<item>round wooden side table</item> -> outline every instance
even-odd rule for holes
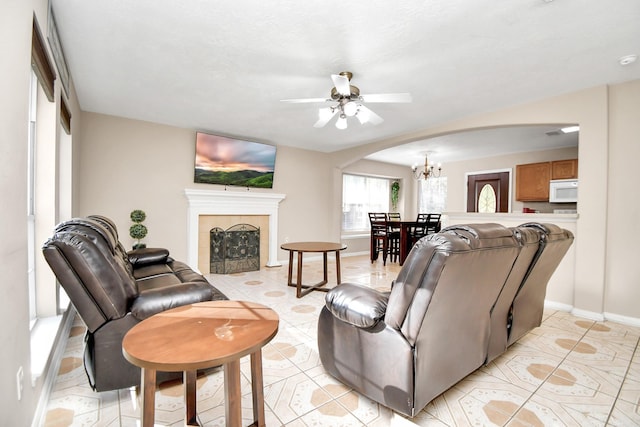
[[[242,301],[209,301],[175,308],[149,317],[130,329],[125,336],[122,344],[124,357],[133,364],[142,368],[141,393],[143,401],[141,417],[142,427],[152,427],[154,423],[156,380],[156,371],[184,371],[186,425],[197,425],[196,414],[196,370],[224,365],[225,415],[227,426],[241,426],[242,416],[241,409],[240,358],[250,354],[254,420],[253,426],[265,426],[261,348],[275,336],[278,330],[279,318],[275,311],[260,304]]]
[[[335,252],[336,264],[337,284],[341,284],[340,251],[347,249],[345,245],[340,243],[326,242],[293,242],[281,245],[281,249],[289,251],[288,286],[296,287],[296,297],[300,298],[314,290],[326,292],[330,289],[321,287],[328,283],[327,264],[328,252]],[[302,285],[302,277],[303,253],[323,253],[323,281],[317,283],[312,285]],[[293,254],[297,252],[297,278],[296,283],[292,282],[293,263]]]

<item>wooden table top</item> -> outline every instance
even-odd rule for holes
[[[257,303],[242,301],[209,301],[175,308],[158,314],[144,320],[129,330],[123,340],[123,355],[130,362],[139,367],[167,371],[185,371],[206,368],[229,362],[257,351],[274,337],[278,330],[279,318],[276,312],[269,308]]]
[[[346,245],[341,243],[327,242],[292,242],[281,245],[281,249],[290,251],[309,252],[322,252],[337,251],[346,249]]]

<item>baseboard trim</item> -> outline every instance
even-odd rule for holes
[[[357,252],[345,253],[341,254],[341,257],[347,257],[362,256],[366,255],[367,256],[369,255],[369,251],[368,250],[366,251]]]
[[[545,300],[544,305],[545,309],[557,310],[570,313],[573,315],[587,319],[600,322],[605,321],[610,321],[622,324],[636,327],[640,327],[640,318],[636,318],[607,312],[601,313],[586,310],[578,309],[571,305],[553,301]]]
[[[640,327],[640,319],[621,315],[612,313],[605,312],[604,315],[605,319],[618,323],[638,327]]]
[[[566,304],[553,301],[545,300],[544,303],[544,307],[545,309],[556,310],[570,313],[572,312],[573,306]]]
[[[601,313],[594,312],[586,310],[578,309],[574,308],[570,311],[573,315],[591,320],[598,321],[606,321],[605,316]]]

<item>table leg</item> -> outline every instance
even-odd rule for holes
[[[409,237],[409,233],[408,231],[409,225],[402,224],[401,228],[400,241],[400,248],[399,265],[402,266],[410,250]]]
[[[335,251],[336,259],[336,266],[337,280],[337,284],[340,284],[341,282],[341,275],[340,256],[340,251],[338,250]]]
[[[263,378],[261,349],[259,349],[250,355],[251,365],[252,393],[253,403],[254,423],[250,426],[265,427],[264,398]]]
[[[326,292],[330,289],[321,287],[328,283],[327,260],[327,251],[317,251],[323,253],[323,281],[313,284],[306,285],[302,284],[302,278],[303,256],[304,251],[299,251],[289,250],[289,258],[288,281],[287,285],[296,288],[296,297],[300,298],[315,290]],[[293,257],[293,252],[297,253],[297,279],[295,283],[292,281]]]
[[[297,280],[297,285],[296,290],[297,294],[297,298],[301,298],[302,296],[301,286],[302,284],[302,274],[303,256],[303,252],[299,251],[300,252],[297,252],[298,261]]]
[[[327,261],[328,255],[326,251],[324,252],[323,253],[323,280],[326,284],[328,281],[328,274],[327,269],[328,271],[328,265]]]
[[[241,391],[240,384],[240,363],[239,359],[237,359],[224,364],[224,380],[225,402],[225,418],[227,427],[241,427],[242,423]]]
[[[141,427],[154,427],[154,421],[155,400],[156,382],[156,369],[141,368],[141,374],[142,378],[141,385],[142,404],[141,413]]]
[[[289,257],[288,276],[288,286],[292,286],[293,285],[292,281],[293,261],[293,251],[289,251]]]
[[[198,426],[197,418],[196,403],[196,381],[197,373],[196,369],[191,371],[186,371],[183,373],[184,391],[184,395],[186,407],[186,426]]]
[[[372,233],[371,232],[370,239],[370,258],[372,263],[377,259],[378,255],[378,253],[376,249],[375,250],[375,245],[376,245],[374,237]]]

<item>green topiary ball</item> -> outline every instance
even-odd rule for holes
[[[145,237],[146,236],[148,231],[146,226],[142,224],[138,223],[136,223],[131,226],[129,230],[129,233],[132,238],[139,240]]]
[[[138,209],[131,211],[130,217],[133,222],[138,223],[142,222],[146,219],[146,215],[144,211]]]

